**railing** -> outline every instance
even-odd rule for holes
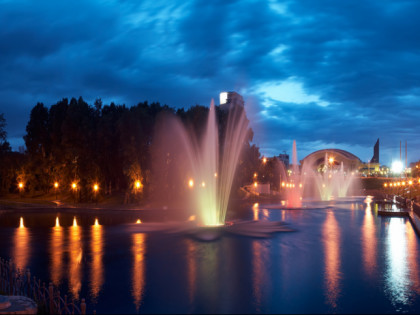
[[[8,261],[0,258],[0,290],[2,294],[11,295],[20,295],[28,297],[34,300],[38,306],[38,312],[50,314],[86,314],[86,306],[85,299],[82,299],[78,307],[73,299],[69,299],[66,295],[62,298],[59,290],[50,282],[47,288],[44,281],[42,282],[34,277],[32,279],[28,268],[25,272],[19,269],[17,269],[11,260]]]

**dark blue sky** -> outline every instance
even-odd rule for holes
[[[130,106],[144,100],[161,102],[173,107],[188,107],[196,104],[209,105],[211,98],[217,100],[220,91],[236,91],[244,96],[248,115],[255,133],[254,141],[265,155],[275,155],[292,149],[292,140],[296,139],[300,159],[312,151],[325,148],[338,148],[348,150],[366,161],[372,157],[374,144],[379,137],[381,142],[381,162],[387,164],[399,157],[399,142],[408,140],[408,162],[420,160],[420,18],[420,1],[355,0],[237,1],[87,1],[40,1],[0,0],[0,109],[5,115],[9,140],[15,149],[21,144],[30,110],[38,101],[50,106],[64,97],[82,97],[90,103],[100,96],[105,103],[113,102]]]

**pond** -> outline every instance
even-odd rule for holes
[[[227,235],[214,242],[202,242],[181,234],[155,233],[133,233],[129,227],[138,219],[149,221],[164,217],[169,221],[178,217],[161,211],[111,212],[66,210],[60,211],[4,212],[0,214],[0,258],[11,258],[19,268],[30,268],[32,274],[46,281],[50,281],[76,299],[86,298],[88,312],[107,313],[394,313],[420,313],[420,269],[419,238],[406,218],[381,217],[377,215],[378,205],[363,202],[364,197],[339,201],[306,204],[307,209],[285,210],[275,205],[254,205],[245,212],[244,218],[285,222],[296,231],[275,234],[272,238],[265,239]],[[19,227],[21,216],[24,227]]]

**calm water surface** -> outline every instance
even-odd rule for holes
[[[55,214],[13,213],[0,213],[0,257],[13,259],[19,268],[30,268],[32,274],[46,281],[50,281],[77,299],[85,297],[88,303],[88,311],[100,313],[337,313],[420,313],[420,268],[419,239],[408,220],[403,218],[386,218],[377,216],[377,206],[364,203],[362,198],[351,201],[330,203],[331,208],[323,205],[304,210],[281,210],[262,205],[251,208],[248,217],[263,220],[281,220],[290,224],[297,232],[278,234],[268,240],[226,235],[216,242],[201,242],[184,236],[161,233],[144,234],[131,232],[124,222],[135,222],[137,215],[84,215],[68,213]],[[18,228],[21,216],[26,227]]]

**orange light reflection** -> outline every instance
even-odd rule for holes
[[[98,219],[96,219],[95,224],[91,226],[91,253],[92,257],[91,268],[91,276],[90,289],[93,300],[97,298],[104,282],[104,277],[103,254],[103,227],[98,223]]]
[[[323,228],[323,239],[325,251],[325,268],[326,292],[326,296],[327,302],[333,309],[337,308],[337,300],[340,293],[340,278],[341,280],[340,271],[340,230],[338,224],[332,211],[329,211],[325,222]]]
[[[56,225],[52,229],[52,233],[50,241],[50,246],[51,268],[51,280],[54,285],[59,286],[62,278],[63,268],[63,258],[64,252],[63,247],[64,243],[63,230],[59,223],[59,219],[60,218],[56,217]]]
[[[133,257],[132,280],[132,295],[134,299],[134,303],[137,311],[139,310],[143,296],[145,284],[145,265],[146,243],[146,235],[142,233],[137,233],[132,235],[132,243],[133,241],[132,250]]]
[[[81,238],[81,228],[77,224],[76,217],[73,221],[73,226],[70,227],[69,244],[68,242],[69,250],[69,256],[70,260],[69,265],[69,289],[76,301],[79,297],[79,293],[81,288],[81,265],[83,254]]]
[[[362,251],[364,267],[368,275],[372,276],[376,268],[376,260],[377,252],[376,254],[377,244],[376,233],[374,219],[372,212],[370,200],[366,205],[365,215],[363,224],[362,229],[362,242],[363,246]]]
[[[21,271],[25,271],[28,266],[27,264],[29,259],[30,253],[29,239],[30,237],[28,229],[24,226],[23,222],[23,218],[21,216],[20,221],[19,229],[18,227],[15,231],[14,239],[13,256],[14,262],[17,268],[21,270]]]

